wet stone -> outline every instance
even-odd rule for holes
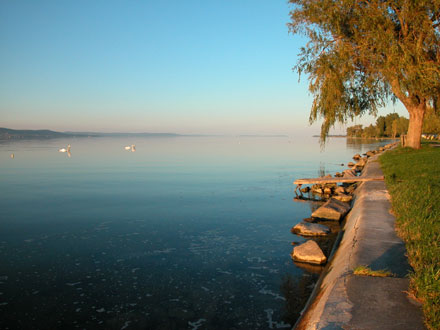
[[[297,234],[304,236],[324,236],[330,233],[330,229],[326,226],[320,224],[314,223],[305,222],[301,222],[296,225],[291,229],[292,233]]]
[[[327,259],[318,244],[314,240],[310,240],[302,244],[294,247],[291,256],[293,260],[300,262],[304,262],[314,264],[324,264]]]

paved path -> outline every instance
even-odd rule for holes
[[[407,295],[409,281],[407,277],[410,267],[407,261],[404,243],[397,237],[394,227],[395,218],[389,212],[391,207],[387,190],[384,182],[365,182],[357,189],[354,206],[347,219],[344,229],[344,234],[339,247],[331,261],[326,274],[323,278],[312,302],[297,325],[295,329],[323,329],[392,330],[411,330],[424,329],[421,306]],[[374,270],[387,269],[394,273],[396,277],[370,277],[353,275],[352,270],[359,265],[365,265]],[[371,157],[362,175],[375,176],[383,175],[375,156]]]

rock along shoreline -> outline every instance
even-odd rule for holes
[[[390,213],[391,207],[389,195],[384,182],[362,182],[354,193],[354,202],[353,207],[346,217],[346,222],[337,239],[328,263],[299,319],[293,328],[302,330],[329,329],[393,329],[406,330],[425,329],[423,322],[423,316],[420,304],[409,297],[407,293],[409,282],[407,275],[410,269],[406,256],[406,251],[403,241],[397,237],[394,227],[395,217]],[[393,273],[393,277],[377,277],[354,275],[353,270],[359,266],[366,266],[374,270],[386,269]],[[383,175],[377,160],[377,155],[371,155],[362,171],[362,175]]]

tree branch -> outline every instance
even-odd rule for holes
[[[397,78],[394,78],[390,80],[390,83],[392,91],[396,96],[405,106],[408,110],[408,112],[410,108],[412,103],[409,97],[406,96],[402,91],[400,87],[400,84]]]

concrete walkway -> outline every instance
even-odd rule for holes
[[[407,295],[409,283],[407,276],[410,269],[406,256],[405,246],[401,239],[397,237],[394,227],[395,217],[389,213],[391,206],[389,200],[389,196],[384,182],[365,182],[356,190],[354,206],[348,216],[345,226],[342,240],[328,267],[327,272],[319,283],[310,304],[297,324],[295,329],[363,329],[367,330],[382,329],[411,330],[424,329],[423,318],[421,306]],[[353,269],[360,265],[365,265],[374,270],[389,269],[396,277],[374,277],[353,275]],[[383,175],[375,155],[369,161],[362,175],[377,176]]]

